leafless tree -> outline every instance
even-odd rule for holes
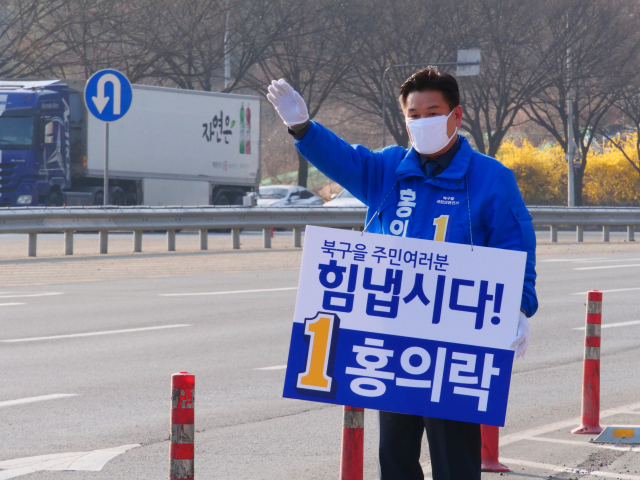
[[[396,144],[406,146],[409,141],[404,119],[397,100],[400,85],[415,71],[430,64],[446,61],[455,61],[456,45],[446,41],[455,34],[466,38],[470,26],[459,22],[459,11],[450,0],[401,0],[390,2],[383,0],[373,0],[354,27],[364,44],[358,53],[357,59],[340,88],[340,99],[362,114],[361,121],[369,122],[372,128],[380,128],[383,109],[383,88],[386,96],[385,115],[385,127]],[[417,64],[409,67],[395,67],[406,64]]]
[[[255,84],[256,77],[252,72],[263,70],[264,61],[272,56],[278,45],[298,42],[295,26],[299,24],[307,6],[304,1],[292,2],[288,0],[246,0],[246,5],[231,16],[231,32],[229,48],[232,53],[232,81],[226,91],[249,87],[257,87],[257,91],[264,94],[264,83]]]
[[[588,155],[593,139],[593,132],[599,128],[601,122],[614,103],[620,99],[633,74],[630,67],[637,53],[638,39],[637,15],[630,15],[629,3],[624,0],[550,0],[545,19],[550,34],[571,49],[572,66],[571,81],[574,88],[574,126],[575,140],[579,148],[582,159],[580,168],[575,170],[575,183],[576,205],[581,205],[584,172],[588,164]],[[556,141],[567,151],[567,50],[559,52],[555,60],[555,68],[551,70],[552,80],[551,85],[534,97],[525,110],[529,118],[549,132]]]
[[[52,15],[64,4],[64,0],[5,0],[0,7],[0,78],[34,77],[47,69],[57,53],[56,34],[67,26],[66,22],[58,23],[51,21]]]
[[[545,1],[501,0],[474,0],[466,4],[465,11],[469,21],[475,20],[476,46],[480,48],[482,57],[480,76],[459,77],[464,114],[462,128],[470,133],[478,150],[490,156],[495,157],[506,134],[513,127],[520,112],[533,96],[548,87],[551,68],[559,50],[559,43],[548,36],[542,17],[547,6]]]
[[[141,1],[107,0],[67,0],[52,14],[51,21],[65,27],[58,29],[56,36],[56,58],[51,60],[48,70],[53,74],[65,78],[87,78],[98,70],[105,68],[115,68],[124,72],[132,81],[137,82],[148,75],[154,63],[153,55],[148,46],[152,44],[151,39],[145,39],[145,43],[139,41],[139,32],[143,31],[143,25],[153,19],[146,15],[145,4]]]
[[[619,136],[615,135],[606,127],[600,127],[595,130],[610,142],[625,158],[640,176],[640,82],[634,79],[633,83],[626,87],[614,105],[623,116],[627,120],[632,124],[636,134],[635,143],[635,148],[636,152],[635,159],[625,150],[624,145]]]
[[[212,91],[216,82],[220,77],[220,71],[224,62],[224,44],[226,9],[224,0],[157,0],[147,2],[146,8],[152,21],[148,26],[143,26],[144,35],[140,38],[140,43],[152,43],[152,48],[160,60],[155,64],[152,76],[160,82],[169,81],[180,88]]]
[[[159,81],[168,81],[182,88],[210,91],[233,91],[243,86],[246,75],[264,56],[271,44],[282,36],[298,8],[294,5],[284,8],[289,2],[282,0],[192,0],[148,0],[149,17],[155,21],[144,29],[145,35],[141,36],[139,42],[149,44],[151,49],[160,60],[154,66],[152,76]],[[231,57],[232,75],[230,86],[224,85],[224,67],[226,53]],[[273,21],[283,9],[288,12],[278,22]]]
[[[354,65],[354,57],[363,44],[352,29],[357,22],[360,11],[353,3],[348,4],[339,0],[302,0],[296,3],[300,9],[295,21],[289,27],[286,34],[280,40],[269,44],[267,57],[259,63],[260,69],[253,77],[252,81],[256,88],[264,93],[265,86],[272,79],[285,78],[306,101],[310,118],[313,119],[331,96],[336,87],[343,81],[348,72]],[[298,185],[307,186],[308,170],[308,162],[299,154]],[[291,17],[290,7],[284,5],[275,12],[273,22],[281,24]]]

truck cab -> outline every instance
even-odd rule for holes
[[[39,205],[60,206],[64,203],[63,190],[71,186],[71,136],[69,90],[66,85],[56,85],[52,82],[2,81],[0,85],[0,207]]]

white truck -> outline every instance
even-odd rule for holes
[[[122,119],[109,124],[109,204],[120,205],[241,205],[243,195],[257,187],[260,177],[260,97],[137,85],[133,85],[133,100],[129,111]],[[0,206],[43,205],[102,205],[104,196],[103,187],[105,144],[105,124],[90,115],[84,103],[84,81],[48,81],[0,81]]]

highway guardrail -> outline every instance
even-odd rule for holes
[[[240,249],[240,229],[264,229],[264,248],[271,248],[271,228],[293,228],[293,247],[301,247],[301,232],[305,225],[362,229],[366,215],[366,208],[292,207],[277,208],[269,207],[221,207],[211,206],[189,207],[108,207],[28,207],[0,209],[0,233],[24,233],[29,235],[28,256],[36,256],[38,233],[63,232],[65,236],[65,255],[73,255],[73,232],[98,231],[100,240],[100,253],[108,253],[108,232],[134,232],[134,252],[142,252],[142,235],[144,231],[167,231],[167,245],[169,251],[175,251],[175,235],[177,230],[195,230],[200,232],[201,250],[207,250],[208,229],[230,229],[233,248]],[[529,210],[533,217],[533,224],[550,226],[550,241],[557,242],[558,226],[576,226],[576,241],[583,241],[584,226],[602,226],[603,241],[609,241],[610,226],[627,226],[629,242],[634,240],[635,225],[640,225],[640,208],[584,207],[546,207],[530,206]]]
[[[541,225],[550,226],[550,242],[557,242],[558,226],[576,226],[576,242],[583,242],[584,226],[602,226],[603,242],[609,242],[610,226],[621,226],[627,228],[627,241],[634,241],[635,226],[640,224],[640,208],[632,207],[553,207],[532,206],[528,207],[533,219],[534,225]]]

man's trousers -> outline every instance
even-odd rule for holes
[[[433,480],[481,480],[481,432],[479,424],[379,411],[380,428],[379,463],[380,480],[423,480],[424,476],[419,461],[423,431],[426,430],[430,453]]]

